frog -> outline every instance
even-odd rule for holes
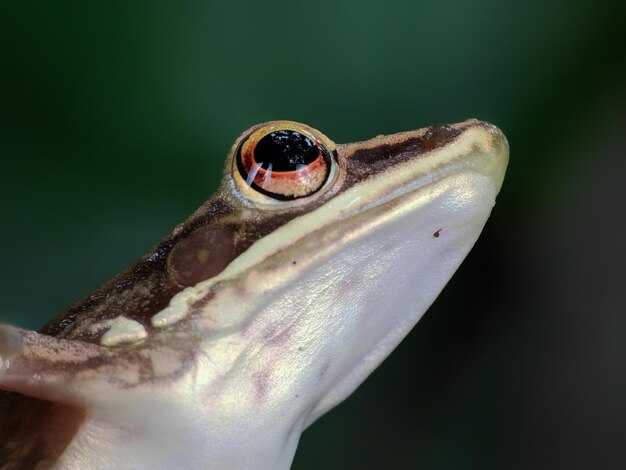
[[[197,469],[289,469],[302,431],[350,395],[398,345],[428,309],[476,242],[493,208],[504,179],[510,150],[505,135],[494,125],[474,119],[453,124],[441,124],[339,145],[315,128],[292,121],[272,121],[253,126],[236,139],[226,159],[221,184],[213,196],[131,266],[50,320],[39,332],[0,324],[0,468],[5,469]]]

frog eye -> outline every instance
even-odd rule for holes
[[[334,143],[321,133],[305,125],[288,121],[274,121],[255,128],[240,143],[235,154],[235,160],[238,172],[245,184],[257,192],[279,200],[291,200],[311,196],[320,190],[328,180],[334,163]]]

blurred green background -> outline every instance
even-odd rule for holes
[[[0,150],[1,154],[0,321],[34,328],[126,266],[193,211],[217,187],[224,157],[235,137],[253,123],[277,118],[307,122],[341,144],[383,134],[476,117],[494,122],[506,132],[511,146],[511,162],[502,193],[480,241],[434,306],[396,351],[354,395],[303,434],[293,468],[546,469],[626,468],[626,161],[623,142],[626,131],[625,2],[557,1],[502,2],[485,0],[436,2],[396,1],[358,3],[326,0],[314,2],[91,2],[4,2],[0,10]]]

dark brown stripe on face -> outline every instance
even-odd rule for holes
[[[403,140],[385,143],[385,138],[381,139],[381,144],[373,147],[356,150],[348,159],[350,167],[348,173],[349,184],[354,184],[395,165],[442,147],[457,138],[465,130],[447,125],[436,125],[430,127],[421,135],[411,136]]]
[[[236,209],[218,196],[198,210],[173,234],[165,238],[151,251],[130,267],[60,314],[43,327],[40,332],[48,335],[81,340],[98,344],[104,331],[90,331],[84,328],[87,322],[102,321],[122,315],[143,325],[148,332],[155,330],[150,319],[168,305],[172,297],[187,287],[219,274],[231,261],[245,251],[256,241],[292,219],[313,209],[312,205],[281,212],[265,213],[261,210],[245,208]]]
[[[52,468],[71,441],[85,419],[85,412],[70,406],[37,399],[15,393],[0,391],[0,452],[0,469],[36,469]]]
[[[234,209],[224,200],[217,198],[208,203],[190,217],[176,233],[165,238],[151,251],[130,267],[63,312],[48,323],[40,331],[45,334],[66,337],[98,343],[103,331],[89,333],[77,331],[87,318],[101,321],[122,315],[139,322],[151,330],[151,317],[166,306],[173,295],[182,288],[168,281],[167,260],[173,247],[197,228],[211,223],[234,213]]]

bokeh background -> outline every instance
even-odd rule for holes
[[[0,9],[0,321],[37,329],[50,317],[125,267],[192,211],[217,188],[224,156],[235,137],[253,123],[279,118],[307,122],[342,144],[381,134],[478,117],[498,124],[509,137],[512,158],[502,193],[481,239],[431,310],[394,353],[352,397],[304,432],[293,469],[397,468],[434,469],[626,469],[626,151],[625,2],[559,1],[500,2],[493,0],[352,2],[320,0],[313,2],[266,1],[96,2],[4,2]]]

